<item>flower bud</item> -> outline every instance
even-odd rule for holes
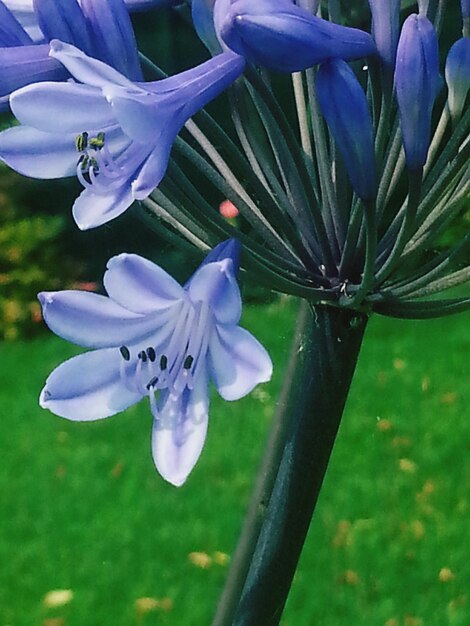
[[[213,55],[219,54],[222,50],[216,34],[214,22],[214,0],[192,0],[191,6],[192,18],[195,29],[199,37],[204,44]]]
[[[357,29],[345,27],[319,18],[288,0],[215,0],[214,16],[217,34],[231,49],[252,62],[276,71],[291,72],[303,70],[331,58],[354,59],[377,53],[372,37],[367,33]]]
[[[459,118],[462,112],[470,85],[470,38],[466,37],[458,40],[451,48],[447,57],[445,69],[445,76],[448,89],[448,102],[451,115],[453,119]]]
[[[352,186],[359,197],[366,200],[375,198],[376,192],[376,172],[374,146],[372,123],[366,96],[354,73],[345,61],[333,59],[322,64],[318,72],[316,82],[318,100],[321,110],[345,163]]]
[[[399,33],[399,24],[400,0],[369,0],[369,3],[372,15],[372,35],[383,63],[388,68],[394,69]]]
[[[395,74],[395,82],[407,167],[412,170],[419,169],[425,164],[430,140],[431,116],[434,102],[440,86],[438,40],[432,23],[423,15],[412,14],[408,17],[403,26],[398,45]]]

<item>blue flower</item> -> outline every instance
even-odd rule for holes
[[[430,140],[431,117],[434,102],[441,84],[441,78],[439,72],[439,56],[437,35],[431,22],[422,14],[413,14],[408,17],[403,25],[398,46],[395,73],[395,81],[407,167],[411,170],[418,170],[425,164]]]
[[[111,67],[86,55],[75,47],[53,40],[50,51],[80,83],[42,83],[27,86],[12,95],[10,104],[13,112],[23,125],[0,132],[0,158],[20,173],[37,178],[59,178],[76,174],[85,189],[76,201],[73,208],[74,218],[81,229],[96,227],[123,213],[134,201],[146,198],[159,183],[165,174],[172,145],[177,134],[189,118],[233,82],[245,68],[243,58],[231,52],[224,53],[192,69],[167,79],[147,83],[131,81]]]
[[[399,35],[400,0],[388,0],[385,2],[382,0],[369,0],[369,3],[372,15],[372,34],[380,56],[384,64],[387,68],[394,69],[395,63],[396,53]]]
[[[34,6],[9,0],[10,9],[0,1],[0,105],[6,105],[10,94],[16,89],[35,82],[53,80],[65,80],[69,76],[62,64],[49,55],[48,41],[56,38],[79,48],[92,57],[102,60],[118,70],[131,80],[143,80],[133,29],[124,0],[81,0],[80,6],[76,0],[35,0]]]
[[[458,118],[462,112],[470,86],[470,37],[464,37],[455,42],[448,53],[445,69],[445,76],[448,89],[448,99],[449,109],[453,118]]]
[[[236,241],[230,240],[216,246],[183,288],[162,269],[142,257],[132,254],[120,254],[108,262],[104,283],[108,296],[79,291],[48,292],[39,294],[45,321],[51,330],[68,341],[93,350],[67,360],[51,373],[40,396],[41,406],[64,418],[75,421],[91,421],[111,416],[148,397],[154,420],[152,443],[153,457],[158,470],[165,479],[178,486],[184,482],[197,461],[205,441],[209,407],[209,384],[211,379],[223,399],[231,401],[245,396],[259,383],[268,381],[272,373],[272,363],[266,351],[250,333],[239,326],[242,305],[237,281],[239,247]]]
[[[345,163],[353,188],[359,197],[366,200],[375,198],[377,189],[374,144],[372,122],[366,96],[354,73],[345,61],[333,59],[321,65],[316,78],[317,94],[320,107]]]
[[[339,25],[317,17],[288,0],[216,0],[214,8],[214,19],[217,33],[229,48],[245,57],[249,61],[276,71],[289,72],[300,71],[331,58],[355,59],[377,53],[374,42],[369,34],[360,30]]]

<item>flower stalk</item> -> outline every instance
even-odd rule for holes
[[[324,306],[316,306],[302,342],[302,357],[296,375],[296,383],[291,390],[289,402],[292,417],[273,490],[255,549],[239,606],[233,626],[277,626],[283,610],[328,465],[359,353],[368,317],[361,313]]]

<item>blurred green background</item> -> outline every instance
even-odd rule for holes
[[[250,300],[242,321],[267,347],[275,362],[274,380],[238,403],[224,403],[214,396],[207,447],[193,475],[181,490],[168,485],[155,473],[150,454],[151,415],[145,402],[112,419],[90,424],[72,424],[39,409],[36,399],[47,375],[57,364],[78,350],[44,331],[35,297],[37,290],[92,286],[100,281],[107,258],[125,250],[149,255],[171,271],[197,264],[147,232],[134,209],[105,227],[85,233],[78,232],[69,209],[79,189],[75,181],[29,181],[0,167],[0,338],[0,395],[2,411],[0,446],[0,626],[201,626],[209,624],[229,564],[280,387],[297,307],[296,300],[281,297],[264,303],[248,284]],[[470,332],[466,315],[449,319],[417,323],[374,318],[370,324],[340,434],[283,621],[284,626],[468,626],[470,622],[469,508],[470,442],[468,363]],[[170,73],[207,58],[180,15],[166,11],[135,17],[142,49]],[[464,219],[451,237],[468,228]]]

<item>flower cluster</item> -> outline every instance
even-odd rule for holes
[[[40,178],[77,177],[84,189],[72,208],[80,229],[95,228],[115,218],[137,200],[170,229],[206,250],[224,238],[183,288],[150,262],[128,253],[110,260],[104,281],[108,296],[62,292],[40,295],[46,322],[58,335],[94,350],[62,364],[50,377],[41,396],[42,405],[69,419],[98,419],[112,414],[148,395],[155,420],[153,447],[157,468],[173,484],[182,484],[198,457],[206,432],[210,378],[224,399],[237,399],[271,376],[271,363],[262,346],[238,325],[241,304],[235,277],[238,266],[238,240],[245,246],[245,268],[274,289],[307,298],[310,303],[415,318],[444,315],[470,307],[468,297],[425,301],[421,298],[469,280],[470,268],[461,264],[468,238],[436,253],[431,251],[446,228],[459,214],[470,189],[468,162],[470,116],[467,100],[470,83],[469,6],[461,0],[462,37],[451,46],[444,68],[440,68],[439,31],[445,16],[442,3],[424,2],[400,24],[400,0],[370,0],[371,32],[343,25],[337,3],[328,3],[328,12],[315,0],[191,0],[191,13],[196,31],[211,53],[210,60],[169,78],[147,59],[146,67],[158,80],[144,81],[128,10],[176,2],[105,0],[36,0],[30,11],[14,1],[0,2],[0,94],[20,123],[0,133],[0,159],[24,175]],[[184,169],[187,162],[221,197],[237,207],[237,222],[224,219]],[[226,89],[229,93],[232,134],[201,109]],[[297,116],[292,124],[275,89],[279,81],[283,92],[291,85]],[[270,83],[266,70],[285,74]],[[200,110],[199,124],[190,119]]]

